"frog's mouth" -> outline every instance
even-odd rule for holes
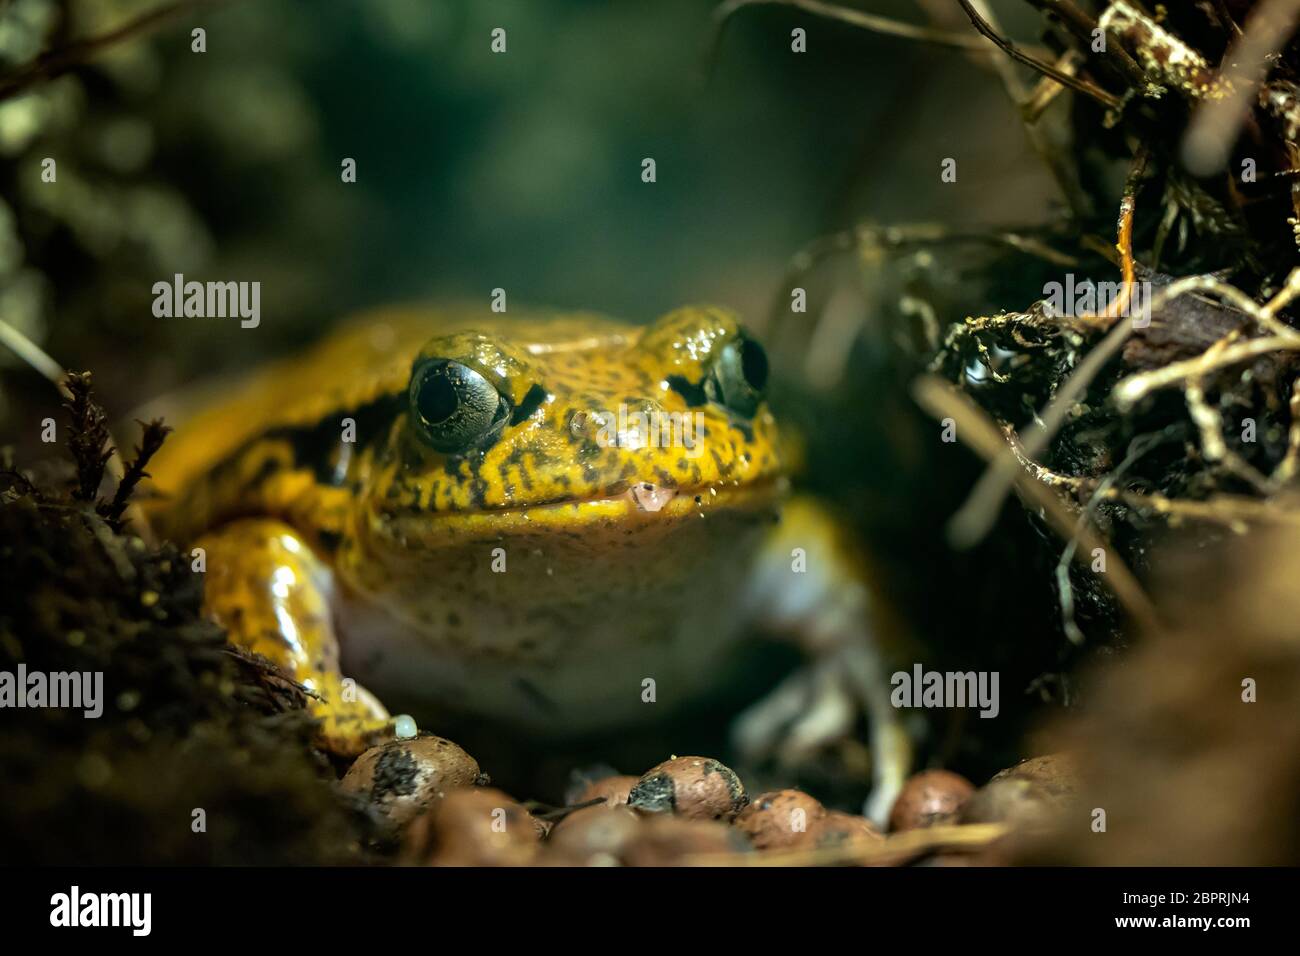
[[[668,487],[649,481],[635,481],[620,493],[592,498],[474,510],[412,513],[407,511],[386,516],[391,533],[408,542],[447,543],[449,538],[506,536],[513,532],[544,533],[550,530],[568,532],[599,527],[641,525],[650,528],[681,521],[707,519],[711,514],[771,511],[788,491],[788,479],[780,476],[739,484],[718,484],[696,487]]]

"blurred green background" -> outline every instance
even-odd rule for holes
[[[601,310],[641,322],[687,301],[712,300],[741,309],[760,329],[789,257],[809,239],[859,220],[975,222],[1042,219],[1050,186],[1032,157],[994,72],[964,53],[878,35],[777,5],[746,8],[731,20],[711,75],[705,69],[714,5],[700,0],[312,0],[244,0],[187,10],[145,38],[115,45],[86,65],[0,105],[0,314],[41,342],[68,368],[93,368],[106,398],[118,411],[194,377],[296,347],[354,308],[402,299],[480,298],[503,286],[513,302]],[[112,0],[14,0],[0,5],[0,66],[7,71],[68,38],[101,35],[157,4]],[[195,280],[261,280],[263,325],[248,331],[229,321],[154,318],[149,288],[177,271]],[[5,359],[2,426],[20,444],[35,427],[32,406],[52,402],[54,393]],[[955,4],[869,3],[871,11],[971,32]],[[939,161],[959,157],[959,183],[939,183]],[[58,160],[58,184],[39,181],[44,156]],[[508,53],[491,53],[490,31],[507,29]],[[340,182],[342,158],[357,159],[358,182]],[[790,32],[808,30],[808,53],[792,54]],[[640,182],[641,159],[657,160],[658,182]],[[190,29],[205,28],[207,53],[191,52]]]
[[[93,369],[101,400],[120,418],[157,395],[297,349],[357,308],[400,300],[479,299],[505,287],[511,304],[603,311],[641,323],[686,302],[710,301],[737,308],[761,335],[787,303],[790,258],[809,243],[862,221],[982,226],[1049,222],[1057,216],[1054,186],[1030,147],[990,57],[871,33],[778,4],[747,7],[730,20],[711,72],[706,67],[715,4],[704,0],[239,0],[189,9],[147,36],[116,44],[66,74],[0,101],[0,315],[39,342],[68,369]],[[917,358],[900,348],[898,303],[907,296],[931,302],[938,325],[1028,302],[1043,279],[1020,260],[958,268],[922,248],[866,266],[851,254],[833,257],[808,278],[811,326],[766,335],[782,380],[773,403],[807,438],[805,483],[837,503],[877,554],[885,593],[934,665],[1004,669],[1004,721],[935,743],[977,776],[1013,760],[1031,678],[1057,664],[1057,613],[1050,569],[1056,553],[1013,503],[1014,533],[994,535],[982,550],[954,556],[943,543],[943,525],[979,472],[966,451],[940,457],[933,427],[907,393]],[[110,31],[156,5],[129,0],[0,0],[0,82],[43,51]],[[243,330],[236,319],[154,318],[151,286],[180,272],[188,279],[261,282],[261,326]],[[20,462],[40,456],[40,421],[57,407],[55,389],[11,356],[0,352],[0,446],[17,445]],[[952,0],[871,0],[856,7],[971,38],[975,32]],[[993,3],[1008,33],[1036,43],[1040,26],[1027,3]],[[816,337],[824,370],[810,372],[802,351]],[[492,54],[490,32],[507,29],[507,53]],[[340,162],[356,159],[357,183],[341,182]],[[41,182],[41,161],[57,160],[57,183]],[[641,182],[643,158],[656,159],[657,183]],[[807,53],[791,52],[793,29],[807,30]],[[957,182],[941,182],[941,162],[957,159]],[[206,53],[191,51],[192,28],[206,30]]]

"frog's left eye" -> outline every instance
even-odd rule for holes
[[[753,339],[743,334],[724,345],[705,384],[709,398],[746,417],[752,416],[763,399],[769,373],[768,359],[761,345]]]
[[[469,366],[450,360],[433,360],[417,365],[412,374],[409,389],[411,417],[419,434],[432,448],[445,453],[460,453],[489,442],[496,437],[509,419],[510,405],[483,375]]]

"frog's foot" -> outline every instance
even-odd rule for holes
[[[864,805],[863,814],[884,829],[887,825],[890,812],[912,769],[913,755],[912,741],[902,724],[898,712],[890,698],[891,685],[883,672],[881,658],[870,646],[864,643],[856,643],[845,648],[839,659],[854,690],[856,699],[868,717],[870,728],[870,745],[873,761],[873,790]]]
[[[788,766],[805,761],[813,752],[843,739],[852,739],[860,717],[865,716],[869,728],[873,786],[865,811],[876,823],[883,823],[910,770],[911,746],[890,699],[891,685],[884,668],[882,639],[893,632],[888,620],[878,610],[870,568],[839,520],[811,499],[792,498],[761,555],[754,577],[754,619],[773,633],[789,636],[811,657],[808,665],[740,718],[733,736],[741,755],[756,759],[774,759]]]
[[[789,677],[768,696],[742,713],[733,727],[732,742],[743,759],[752,762],[775,761],[780,767],[797,768],[819,751],[842,740],[853,738],[859,716],[865,713],[869,721],[873,785],[863,813],[882,827],[911,769],[911,743],[888,699],[888,686],[883,682],[873,655],[865,646],[855,645],[825,654]]]
[[[318,744],[330,752],[349,757],[394,736],[393,723],[384,707],[367,691],[340,673],[338,648],[328,598],[332,583],[331,572],[293,528],[273,519],[243,519],[217,529],[194,543],[206,553],[206,570],[204,610],[226,628],[229,641],[264,656],[316,695],[309,702],[309,710],[319,720]]]
[[[733,742],[742,758],[751,762],[774,760],[782,766],[793,767],[805,762],[819,750],[852,734],[857,711],[856,703],[847,681],[831,668],[828,661],[820,661],[796,671],[763,699],[742,713],[731,730]]]
[[[322,748],[340,756],[355,757],[372,747],[393,739],[397,732],[394,721],[384,706],[366,689],[334,674],[329,674],[316,681],[316,686],[311,689],[321,697],[310,701],[309,709],[319,722],[317,733],[318,743]]]

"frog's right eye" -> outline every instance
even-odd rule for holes
[[[409,389],[411,418],[422,439],[433,448],[443,453],[462,453],[478,446],[490,443],[499,433],[509,419],[510,405],[482,374],[466,365],[450,360],[433,360],[418,364],[412,374]]]
[[[769,374],[768,360],[762,346],[756,341],[743,333],[722,348],[714,364],[711,374],[705,383],[705,390],[711,399],[745,417],[752,416],[763,398]]]

